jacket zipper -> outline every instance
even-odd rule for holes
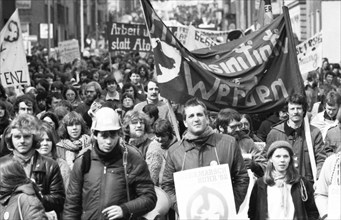
[[[102,179],[100,186],[101,184],[100,189],[100,196],[101,200],[100,201],[99,212],[101,216],[100,220],[101,218],[102,220],[103,214],[101,214],[102,210],[104,209],[103,206],[103,201],[104,195],[102,195],[105,190],[106,180],[107,167],[105,166],[104,165]]]

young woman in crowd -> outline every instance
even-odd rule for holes
[[[139,73],[134,69],[129,73],[129,80],[132,84],[133,85],[134,85],[137,90],[137,93],[143,96],[145,96],[144,86],[141,81],[141,77]]]
[[[59,127],[58,132],[60,139],[61,139],[59,143],[57,143],[57,156],[65,160],[72,170],[74,160],[77,156],[79,152],[83,149],[91,146],[91,139],[87,132],[87,128],[85,122],[80,114],[74,111],[67,113],[62,120]]]
[[[128,82],[126,82],[122,87],[122,94],[127,93],[131,94],[135,100],[135,104],[139,103],[145,100],[146,98],[144,94],[142,94],[138,93],[137,89],[136,88],[132,83]]]
[[[55,113],[51,112],[46,112],[40,117],[40,121],[41,120],[48,123],[49,124],[56,130],[59,128],[59,120]]]
[[[291,144],[285,141],[275,141],[270,146],[267,153],[268,162],[264,176],[257,180],[252,190],[249,205],[248,215],[251,220],[280,219],[291,219],[310,220],[319,219],[319,215],[314,198],[314,190],[312,184],[304,178],[299,175],[294,165],[293,152]]]
[[[55,130],[51,125],[46,122],[43,121],[40,128],[41,136],[40,147],[37,151],[42,155],[49,157],[53,159],[58,163],[64,183],[65,191],[67,190],[68,183],[71,170],[67,163],[64,159],[58,157],[57,154],[56,149],[56,145],[58,142],[58,136]]]
[[[66,87],[63,93],[63,95],[64,99],[69,101],[71,104],[74,110],[75,109],[77,108],[80,103],[81,105],[81,101],[79,97],[78,92],[74,87],[70,86]]]
[[[19,220],[47,220],[47,216],[45,215],[45,211],[41,201],[41,196],[37,187],[31,180],[27,177],[23,167],[18,161],[14,160],[8,160],[4,161],[0,160],[0,174],[1,178],[0,185],[0,219],[8,220],[12,219]]]

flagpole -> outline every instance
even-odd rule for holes
[[[48,60],[50,57],[50,50],[51,46],[50,37],[50,31],[51,33],[50,27],[51,17],[50,19],[51,11],[51,6],[50,1],[52,0],[47,0],[48,4],[48,11],[47,9],[48,17],[47,15],[48,19],[47,21],[48,25],[47,23],[48,27],[48,38],[47,36],[48,42],[48,47],[47,51],[48,55]]]

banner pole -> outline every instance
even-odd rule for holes
[[[306,115],[304,119],[304,123],[305,137],[307,144],[308,151],[309,155],[310,162],[313,175],[313,179],[315,183],[317,179],[317,170],[316,163],[313,146],[311,136],[310,126],[308,116]]]

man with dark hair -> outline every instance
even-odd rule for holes
[[[37,111],[37,105],[35,99],[32,95],[28,94],[25,94],[16,98],[13,108],[16,115],[24,113],[35,115]]]
[[[334,91],[330,91],[326,96],[324,102],[324,108],[325,110],[317,114],[311,121],[311,125],[315,126],[316,127],[321,131],[323,139],[326,137],[327,132],[329,128],[337,124],[337,120],[336,118],[339,108],[339,106],[341,102],[341,95]]]
[[[107,106],[113,109],[121,108],[120,101],[120,96],[118,91],[116,90],[120,87],[113,76],[107,76],[109,77],[105,78],[104,83],[106,91],[105,98],[104,97]]]
[[[159,110],[159,118],[168,119],[170,119],[169,113],[169,109],[167,105],[164,101],[159,99],[160,92],[158,83],[155,81],[151,80],[149,81],[148,81],[145,88],[147,96],[147,97],[146,101],[141,102],[135,105],[134,110],[136,110],[141,111],[145,105],[149,104],[153,104],[156,105]]]
[[[304,118],[306,114],[308,105],[307,106],[306,96],[296,93],[289,96],[286,103],[287,110],[288,116],[288,120],[282,122],[273,127],[267,137],[266,145],[262,152],[263,156],[266,156],[266,153],[270,145],[275,141],[280,140],[284,140],[288,142],[293,146],[294,156],[295,161],[294,162],[295,166],[300,174],[309,180],[309,181],[314,182],[314,178],[312,169],[311,164],[311,159],[309,156],[308,148],[308,144],[306,136],[308,132],[306,130],[304,123]],[[319,129],[311,125],[310,130],[311,141],[314,154],[317,171],[317,178],[318,178],[320,170],[326,157],[326,154],[324,150],[323,143],[322,135]]]
[[[175,172],[192,169],[200,167],[204,167],[216,164],[228,164],[230,171],[236,209],[237,213],[245,197],[249,183],[249,179],[241,153],[241,152],[237,145],[235,138],[229,135],[215,133],[209,125],[208,112],[205,104],[195,98],[194,98],[187,101],[184,107],[184,122],[187,129],[182,140],[172,146],[168,151],[168,155],[165,169],[162,181],[162,189],[165,190],[171,199],[172,208],[177,212],[177,203],[176,199],[174,179],[173,175]]]
[[[242,131],[241,116],[236,110],[228,108],[219,111],[216,122],[216,126],[219,132],[223,134],[227,134],[233,136],[236,140],[241,151],[246,167],[252,171],[256,175],[254,176],[260,177],[264,175],[264,171],[266,166],[266,161],[264,157],[259,153],[261,153],[260,149],[256,146],[254,142],[246,133]]]
[[[53,112],[54,110],[57,106],[63,99],[63,97],[61,93],[56,92],[52,92],[47,95],[46,102],[46,107],[44,111],[40,112],[37,116],[39,118],[45,113],[48,111]]]

